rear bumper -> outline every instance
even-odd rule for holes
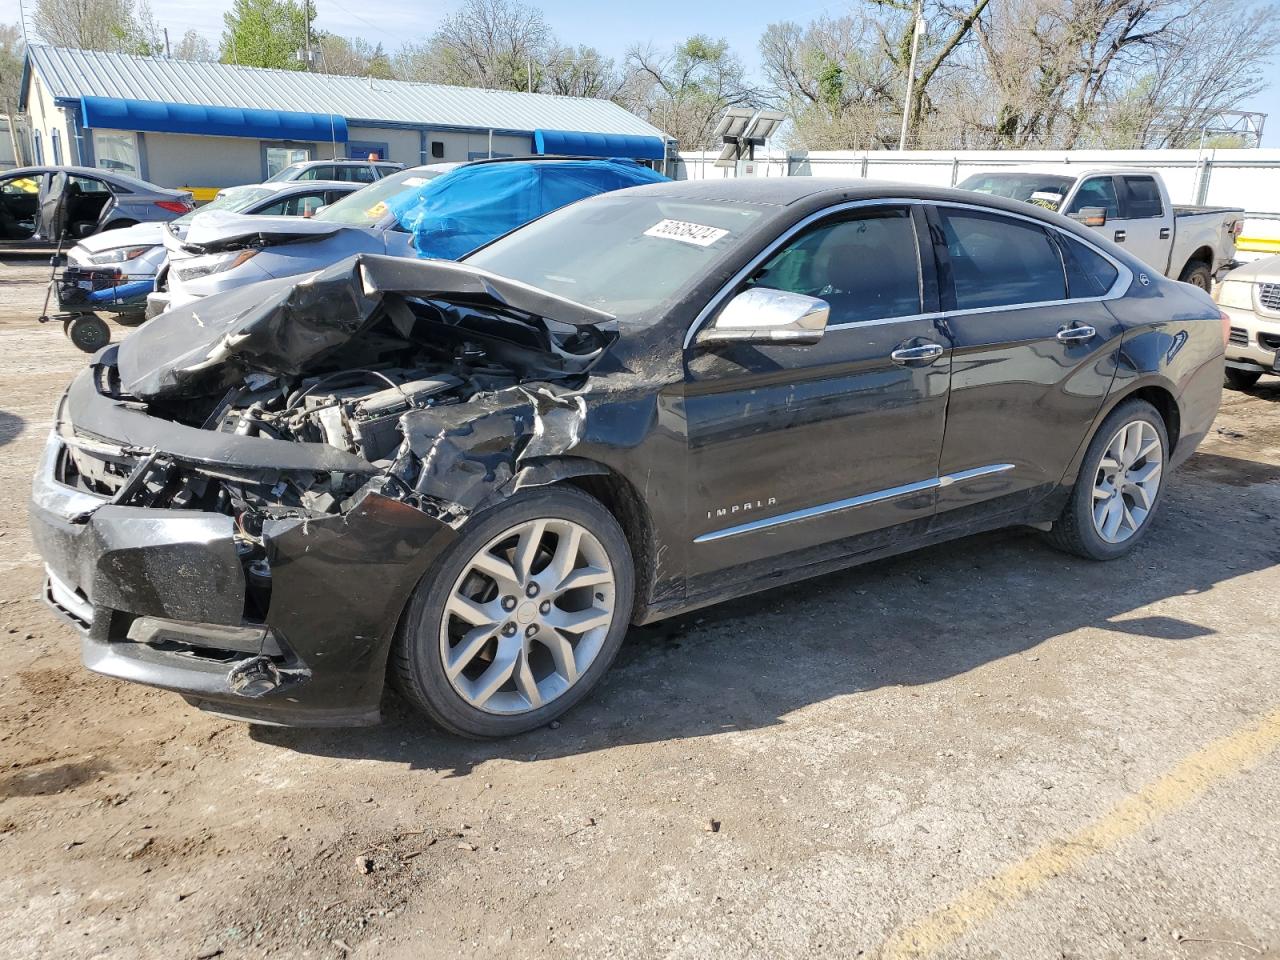
[[[29,519],[33,538],[46,567],[44,598],[57,615],[80,632],[84,666],[107,676],[175,691],[200,709],[252,722],[312,726],[377,723],[388,651],[401,610],[420,577],[454,536],[452,528],[403,503],[371,493],[345,515],[273,522],[263,530],[267,559],[250,574],[237,544],[233,518],[217,513],[123,506],[59,483],[55,472],[63,441],[52,435],[34,480]],[[246,618],[250,593],[267,614],[256,621]]]

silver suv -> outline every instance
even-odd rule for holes
[[[290,164],[269,178],[266,182],[309,180],[372,183],[405,168],[404,164],[395,162],[337,158],[335,159],[302,161]]]
[[[1280,256],[1271,256],[1235,269],[1226,276],[1215,294],[1216,301],[1229,318],[1230,327],[1226,349],[1225,385],[1235,389],[1249,389],[1265,373],[1280,375]]]

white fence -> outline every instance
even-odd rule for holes
[[[1280,238],[1280,149],[1190,150],[983,151],[815,151],[805,152],[757,151],[757,176],[818,176],[868,178],[951,187],[973,173],[1011,166],[1033,166],[1065,172],[1092,166],[1132,166],[1159,170],[1175,203],[1243,207],[1250,215],[1245,230],[1247,237]],[[673,176],[679,179],[734,177],[734,170],[714,166],[717,153],[682,153]]]

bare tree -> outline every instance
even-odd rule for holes
[[[422,45],[405,45],[396,58],[396,71],[402,77],[440,83],[497,89],[536,90],[542,78],[541,68],[554,44],[553,35],[540,10],[514,0],[465,0],[460,9],[444,21],[438,30]]]
[[[21,30],[17,24],[0,25],[0,113],[15,109],[19,99],[24,52]],[[0,138],[8,138],[7,130],[0,130]]]
[[[741,61],[729,50],[727,42],[699,35],[691,37],[666,53],[650,47],[635,47],[627,54],[625,79],[617,98],[621,103],[676,139],[684,149],[697,150],[712,147],[711,134],[720,117],[729,106],[758,105],[763,99],[761,93],[749,84]]]
[[[545,62],[541,64],[543,83],[539,89],[543,92],[561,95],[608,99],[617,95],[621,88],[622,79],[615,68],[614,60],[603,56],[597,49],[584,45],[575,47],[557,46],[548,51]]]
[[[33,13],[32,25],[43,40],[51,45],[85,49],[146,54],[154,54],[161,49],[158,29],[145,1],[135,9],[133,0],[38,0]]]
[[[380,79],[389,79],[393,76],[391,63],[381,44],[372,44],[361,38],[348,38],[333,34],[323,34],[319,39],[319,68],[324,73],[347,76],[365,76]]]
[[[205,37],[194,30],[187,30],[172,51],[173,58],[181,60],[206,61],[213,61],[217,59],[217,54],[210,43]]]

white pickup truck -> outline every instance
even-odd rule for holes
[[[1210,290],[1213,280],[1235,266],[1235,242],[1244,224],[1243,208],[1172,205],[1164,182],[1157,171],[1131,168],[1054,168],[1044,169],[1019,168],[972,174],[959,184],[959,188],[1021,200],[1058,211],[1095,229],[1168,277]]]

